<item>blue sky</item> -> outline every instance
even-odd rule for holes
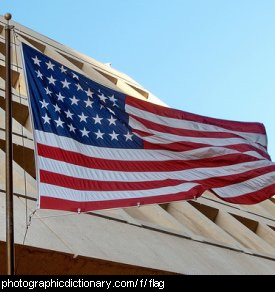
[[[45,1],[33,0],[0,0],[0,15],[11,11],[14,20],[64,44],[103,62],[111,62],[115,68],[128,74],[169,105],[176,108],[195,113],[219,118],[246,121],[259,121],[266,125],[269,138],[269,150],[274,160],[275,154],[275,1],[271,0],[164,0],[77,0],[49,0]]]

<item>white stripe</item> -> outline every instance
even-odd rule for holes
[[[232,185],[227,186],[225,187],[212,189],[220,196],[226,198],[240,196],[254,192],[260,191],[262,189],[270,186],[274,184],[275,186],[275,172],[272,172],[268,173],[246,181]]]
[[[258,144],[243,138],[208,138],[192,137],[182,136],[166,133],[164,133],[149,129],[144,125],[131,117],[129,119],[129,125],[134,129],[140,130],[152,134],[152,136],[142,137],[142,139],[148,142],[156,144],[167,144],[177,142],[188,142],[206,144],[216,146],[218,147],[227,146],[238,144],[244,144],[253,146],[265,152],[267,150],[262,146]]]
[[[243,154],[255,157],[259,159],[262,159],[267,160],[267,158],[266,158],[258,153],[259,152],[253,151],[246,151],[248,152],[243,152]]]
[[[38,157],[38,168],[42,170],[48,171],[76,178],[93,180],[104,181],[132,182],[155,181],[159,181],[167,179],[176,179],[190,181],[199,180],[222,176],[234,175],[255,169],[272,165],[272,163],[264,160],[260,161],[237,164],[232,166],[228,166],[208,168],[195,168],[181,171],[163,172],[131,172],[115,171],[92,169],[46,158]]]
[[[70,138],[59,136],[57,135],[36,130],[35,133],[37,143],[38,143],[52,147],[56,147],[68,151],[79,153],[91,157],[111,160],[132,161],[156,161],[181,160],[185,161],[194,160],[198,160],[206,158],[211,158],[231,154],[245,154],[262,159],[267,159],[256,152],[252,151],[242,153],[236,150],[218,147],[206,147],[188,151],[176,152],[165,150],[157,150],[135,149],[119,149],[99,147],[92,146],[80,143]]]
[[[125,109],[128,114],[131,114],[136,116],[161,125],[163,124],[174,128],[190,130],[199,131],[206,132],[204,131],[211,132],[225,132],[235,134],[240,136],[253,143],[258,143],[264,146],[267,146],[267,140],[266,135],[262,134],[255,133],[241,132],[229,130],[222,127],[206,124],[191,121],[183,120],[160,116],[134,107],[126,104]]]
[[[72,201],[81,202],[104,201],[121,199],[140,198],[165,195],[175,194],[188,191],[199,185],[195,183],[186,183],[171,187],[166,187],[154,189],[147,190],[129,191],[103,191],[105,192],[97,191],[80,191],[41,183],[40,186],[40,196],[45,197],[57,198],[64,199]]]

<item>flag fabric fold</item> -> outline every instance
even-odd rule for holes
[[[85,212],[95,210],[161,203],[198,198],[208,189],[223,200],[238,204],[256,204],[275,195],[275,164],[271,162],[267,149],[267,136],[263,124],[228,121],[206,117],[156,105],[108,88],[68,68],[27,45],[22,43],[23,56],[32,117],[39,199],[39,208]]]

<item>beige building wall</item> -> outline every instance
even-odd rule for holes
[[[164,105],[160,100],[130,77],[112,68],[28,29],[14,22],[15,27],[13,38],[13,117],[14,169],[15,235],[18,266],[17,273],[24,274],[36,273],[41,274],[70,274],[95,274],[99,273],[112,274],[151,274],[173,273],[180,274],[275,274],[275,201],[269,200],[254,206],[240,206],[222,202],[208,191],[200,199],[193,201],[174,202],[169,204],[148,206],[93,212],[81,215],[63,212],[40,210],[33,216],[29,226],[29,216],[36,208],[36,189],[32,131],[28,108],[28,103],[20,50],[20,41],[24,41],[52,58],[100,83],[138,98]],[[1,16],[0,21],[0,223],[1,254],[4,250],[5,232],[4,224],[5,220],[5,121],[4,93],[5,71],[4,20]],[[26,265],[33,260],[36,265]],[[42,263],[47,262],[48,270]]]

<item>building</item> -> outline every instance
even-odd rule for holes
[[[92,212],[88,214],[76,214],[61,212],[40,210],[35,213],[29,226],[29,216],[36,207],[35,173],[32,132],[28,108],[28,103],[20,50],[21,40],[76,71],[81,72],[100,83],[138,98],[145,99],[156,103],[163,104],[159,99],[128,76],[114,69],[110,65],[100,63],[95,60],[70,49],[17,23],[12,23],[16,26],[13,38],[13,76],[12,80],[13,92],[14,189],[15,218],[16,264],[17,274],[223,274],[275,274],[275,200],[269,200],[254,206],[237,206],[221,201],[209,192],[196,201],[186,201],[160,205],[154,205],[105,211]],[[0,179],[0,248],[1,260],[5,258],[5,125],[4,119],[5,113],[4,99],[5,63],[4,27],[5,21],[1,16],[0,21]],[[5,263],[0,264],[0,274],[5,273]]]

